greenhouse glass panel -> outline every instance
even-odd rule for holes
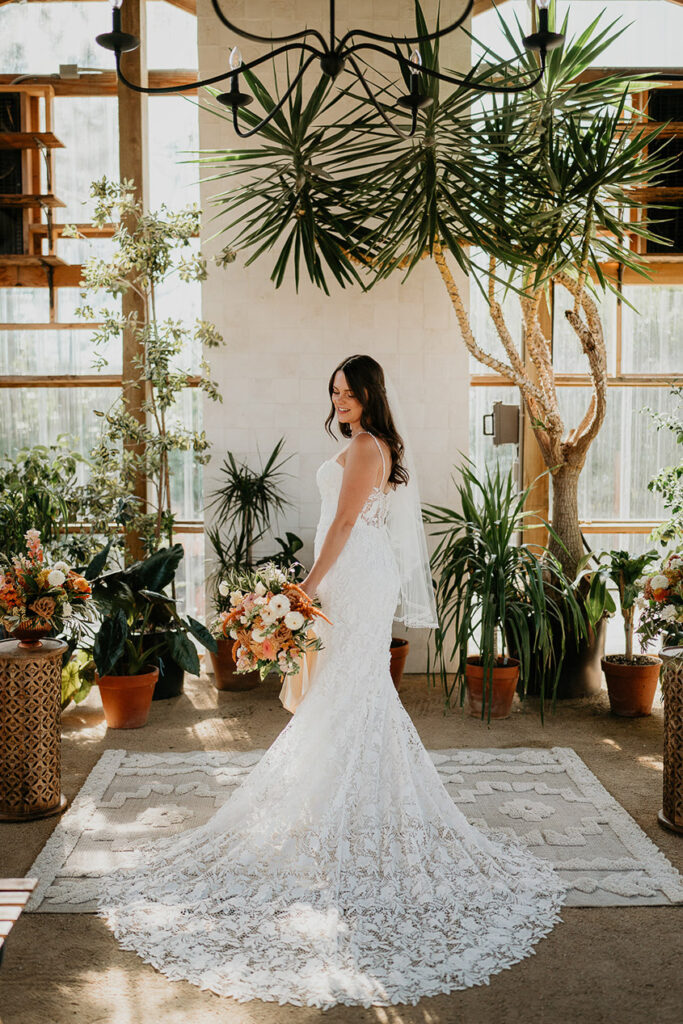
[[[0,331],[0,374],[13,375],[33,375],[48,374],[52,375],[87,374],[93,371],[94,347],[89,329],[63,329],[46,331],[34,330]],[[121,372],[121,346],[117,338],[106,349],[111,364],[102,372],[112,373]]]
[[[666,515],[661,501],[648,490],[648,483],[663,467],[677,463],[680,451],[671,432],[664,430],[657,431],[646,408],[662,413],[673,412],[679,400],[666,388],[648,387],[609,387],[605,422],[589,450],[579,485],[579,516],[585,520],[655,520]],[[586,388],[563,387],[558,389],[560,408],[567,428],[578,425],[588,405],[591,392]]]
[[[12,287],[8,288],[0,288],[0,323],[41,323],[49,321],[49,292],[47,288]]]
[[[94,409],[107,410],[119,393],[117,388],[27,388],[0,389],[0,456],[14,457],[20,450],[40,444],[49,445],[55,442],[59,436],[67,436],[74,450],[86,456],[100,437],[101,419],[94,415]]]
[[[57,208],[55,219],[62,223],[91,221],[95,203],[90,197],[90,183],[105,176],[113,180],[118,180],[119,170],[117,100],[115,96],[57,96],[54,102],[54,131],[66,148],[55,150],[55,192],[66,204],[66,208]],[[97,139],[97,145],[83,145],[83,139]]]
[[[681,336],[681,325],[683,321],[683,285],[658,286],[652,285],[624,287],[624,297],[634,306],[635,310],[624,303],[622,309],[622,370],[626,373],[668,373],[683,375],[683,342]]]
[[[589,374],[588,360],[584,354],[578,337],[566,319],[564,311],[573,307],[573,299],[564,288],[554,288],[553,328],[553,364],[556,373]],[[608,374],[614,375],[616,371],[616,322],[617,300],[614,292],[608,291],[604,293],[593,293],[592,296],[598,304],[606,349]]]

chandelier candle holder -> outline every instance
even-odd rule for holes
[[[218,0],[211,0],[215,14],[222,24],[241,38],[271,46],[269,53],[244,63],[236,46],[230,51],[228,71],[208,78],[168,87],[148,87],[131,82],[121,71],[120,62],[121,54],[136,49],[140,44],[139,38],[121,29],[121,7],[124,0],[113,0],[113,31],[96,36],[98,44],[115,53],[117,79],[134,92],[149,94],[180,93],[230,80],[230,90],[217,96],[218,101],[232,110],[234,131],[243,139],[258,133],[276,116],[312,64],[316,61],[324,76],[334,80],[344,69],[352,72],[386,123],[401,137],[409,138],[416,132],[418,111],[433,102],[421,89],[423,75],[474,91],[492,93],[518,93],[533,88],[544,75],[547,53],[563,44],[564,36],[548,29],[548,9],[550,0],[538,0],[538,30],[523,40],[527,50],[538,54],[539,68],[534,74],[524,67],[519,75],[525,79],[519,84],[505,86],[473,81],[471,73],[459,76],[436,71],[423,65],[419,45],[448,36],[463,25],[473,9],[474,0],[468,0],[462,13],[451,23],[430,33],[413,36],[397,36],[356,29],[349,30],[341,36],[337,37],[335,0],[329,0],[329,25],[327,38],[317,29],[307,28],[282,36],[262,36],[242,30],[224,15]],[[275,107],[258,123],[247,131],[241,128],[238,112],[252,102],[252,96],[240,90],[240,74],[294,50],[300,54],[301,63],[288,88]],[[411,114],[411,127],[407,134],[394,123],[374,94],[357,59],[372,55],[378,54],[397,63],[402,71],[410,74],[411,90],[396,101],[396,107]],[[413,46],[410,56],[405,56],[399,48]]]

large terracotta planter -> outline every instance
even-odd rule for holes
[[[104,676],[97,679],[108,729],[133,729],[142,727],[146,724],[156,683],[158,678],[159,670],[155,667],[142,674],[130,676]]]
[[[498,658],[493,671],[493,679],[489,684],[489,679],[484,680],[484,669],[479,656],[469,656],[467,660],[466,669],[467,705],[470,716],[489,718],[488,693],[490,685],[491,691],[490,719],[506,719],[510,714],[519,676],[519,661],[510,657],[506,659]]]
[[[408,640],[396,637],[392,637],[390,645],[390,670],[393,682],[397,690],[398,690],[402,677],[407,656],[409,652],[410,645]]]
[[[645,662],[641,664],[624,664],[611,659],[623,656],[608,656],[601,661],[606,680],[612,714],[622,717],[640,717],[650,715],[655,694],[660,670],[662,663],[661,659],[654,656],[638,656],[638,660]]]
[[[664,708],[663,781],[663,805],[657,817],[660,825],[679,834],[683,834],[683,647],[667,647],[660,651],[663,664],[661,672],[661,685]]]
[[[258,671],[238,674],[235,669],[235,663],[232,656],[233,640],[218,638],[217,643],[218,649],[216,653],[210,652],[211,659],[214,672],[214,685],[217,690],[238,692],[251,690],[259,685],[261,681]]]

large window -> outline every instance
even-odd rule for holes
[[[101,426],[94,410],[106,410],[121,392],[122,356],[120,345],[111,346],[104,375],[93,370],[92,326],[82,323],[76,313],[80,295],[77,274],[72,286],[55,287],[51,304],[49,287],[0,287],[0,455],[14,455],[23,448],[51,442],[61,435],[69,436],[74,448],[86,455],[95,444]],[[66,205],[55,210],[55,223],[89,224],[94,206],[88,195],[91,181],[106,176],[115,180],[119,175],[119,134],[117,101],[94,74],[76,90],[54,78],[53,131],[65,147],[55,150],[53,191]],[[47,2],[1,8],[0,63],[3,72],[17,75],[54,74],[61,64],[75,63],[81,72],[112,68],[111,56],[94,43],[96,33],[107,31],[111,21],[111,3]],[[149,99],[149,208],[156,209],[163,203],[173,210],[199,201],[198,166],[189,162],[198,148],[197,100],[170,96]],[[191,614],[202,615],[204,602],[204,573],[202,485],[201,470],[189,453],[176,453],[172,462],[172,502],[178,521],[178,538],[186,549],[177,584],[182,603]],[[149,30],[148,66],[153,69],[197,67],[196,17],[167,3],[151,2],[146,5]],[[173,281],[159,296],[159,315],[192,321],[200,315],[200,286]],[[61,260],[76,268],[91,256],[106,257],[112,249],[106,231],[84,240],[59,239],[57,252]],[[202,428],[202,396],[194,391],[185,395],[176,411],[179,420],[197,430]],[[200,351],[183,351],[177,362],[192,371],[199,369]]]

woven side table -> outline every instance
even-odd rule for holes
[[[46,817],[62,812],[68,804],[61,792],[61,659],[67,645],[57,640],[43,640],[40,647],[30,650],[21,648],[17,640],[0,640],[0,822],[22,821]]]
[[[664,726],[663,776],[663,806],[658,815],[659,822],[663,827],[678,833],[683,833],[683,648],[664,648],[660,653],[663,663],[661,671],[661,685],[665,711]]]

